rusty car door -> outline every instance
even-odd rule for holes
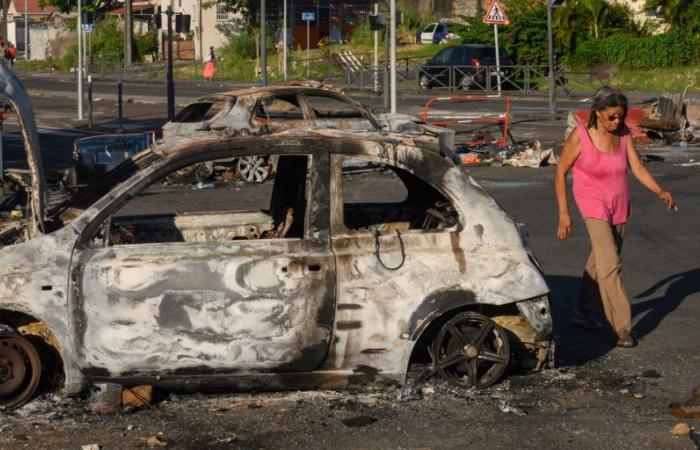
[[[299,237],[244,240],[210,240],[207,230],[187,232],[190,242],[151,242],[135,245],[108,245],[78,250],[72,267],[73,290],[82,320],[76,324],[83,365],[88,373],[120,377],[136,374],[194,374],[246,372],[290,372],[314,370],[324,362],[330,341],[335,297],[335,266],[328,239],[311,233],[317,225],[313,214],[302,215],[308,226],[298,231]],[[281,156],[272,196],[271,206],[289,204],[291,197],[309,199],[306,210],[328,210],[328,206],[316,204],[328,195],[310,195],[323,187],[313,170],[309,171],[308,180],[298,188],[289,186],[290,174],[284,174],[286,159]],[[240,216],[239,223],[255,219],[257,213],[247,211]],[[305,159],[295,170],[307,175],[307,163]],[[189,195],[195,203],[197,191],[190,191]]]

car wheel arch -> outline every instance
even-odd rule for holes
[[[42,370],[40,386],[46,386],[51,390],[58,390],[63,389],[67,378],[65,360],[65,348],[47,322],[39,318],[21,311],[0,308],[0,331],[15,332],[30,341],[37,351],[42,364]]]

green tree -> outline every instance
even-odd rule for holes
[[[665,20],[673,26],[692,32],[696,32],[700,31],[700,2],[697,0],[647,0],[645,4],[645,8],[652,10],[660,7]]]

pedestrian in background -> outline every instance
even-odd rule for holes
[[[213,46],[209,50],[204,58],[204,67],[203,74],[203,78],[209,81],[213,81],[215,76],[215,59],[216,59]]]
[[[557,167],[555,184],[559,215],[557,235],[561,241],[571,236],[572,224],[569,212],[566,188],[566,178],[570,168],[573,174],[573,195],[588,232],[592,247],[583,276],[578,304],[572,320],[575,324],[591,329],[599,329],[603,326],[592,315],[600,310],[600,304],[616,336],[617,346],[632,347],[636,344],[632,331],[630,303],[622,282],[620,253],[626,224],[630,213],[630,194],[628,176],[628,168],[639,182],[655,194],[665,203],[669,212],[677,211],[677,207],[670,193],[661,188],[643,164],[624,121],[628,110],[628,100],[621,91],[603,86],[595,93],[588,124],[579,124],[576,131],[571,134],[565,144]]]
[[[10,42],[8,42],[5,57],[6,59],[9,63],[11,67],[13,67],[16,56],[16,49],[14,45]]]

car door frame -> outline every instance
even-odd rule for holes
[[[264,150],[286,154],[302,154],[309,155],[311,162],[307,187],[307,205],[304,219],[306,223],[304,236],[300,241],[302,251],[306,256],[320,251],[325,259],[325,295],[315,323],[324,337],[320,345],[299,349],[301,355],[299,359],[269,370],[273,372],[289,372],[310,371],[322,365],[330,347],[335,307],[335,260],[330,247],[329,214],[329,158],[320,145],[300,144]],[[224,144],[216,146],[218,151],[207,152],[205,146],[191,156],[167,158],[155,168],[146,169],[147,175],[135,176],[125,182],[130,185],[116,188],[105,197],[111,200],[87,221],[79,233],[71,260],[69,287],[69,310],[71,334],[79,366],[91,378],[111,379],[136,378],[144,375],[139,373],[129,374],[113,374],[100,369],[92,370],[86,365],[84,337],[87,325],[84,300],[82,292],[82,272],[91,250],[87,245],[97,232],[105,219],[127,203],[132,197],[177,168],[184,167],[203,160],[223,158],[230,154],[231,150],[221,151]],[[253,139],[244,151],[236,151],[237,155],[260,153],[260,149]],[[221,372],[204,370],[198,375],[207,375]],[[165,370],[164,378],[178,376]],[[313,359],[315,367],[308,366]],[[236,370],[227,372],[245,373]]]
[[[368,121],[374,130],[379,130],[379,126],[371,113],[362,104],[332,92],[322,91],[318,91],[314,92],[304,92],[299,94],[299,100],[305,104],[304,109],[309,113],[311,120],[327,120],[350,121],[356,120],[359,121]],[[363,118],[357,118],[321,119],[317,118],[313,106],[308,98],[310,96],[321,96],[333,99],[345,103],[354,107],[362,114]]]
[[[257,99],[251,112],[251,123],[255,128],[262,127],[266,127],[272,132],[286,129],[297,128],[306,124],[310,123],[313,117],[312,113],[309,111],[308,106],[297,92],[288,92],[274,92],[262,95]],[[302,115],[302,119],[274,119],[258,120],[256,114],[258,109],[264,101],[273,98],[291,97],[295,97]],[[275,131],[275,126],[280,129]],[[270,123],[273,122],[272,127]]]

